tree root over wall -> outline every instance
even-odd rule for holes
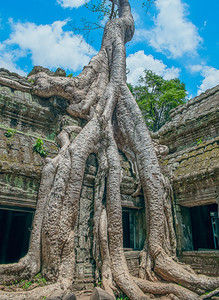
[[[172,195],[171,187],[168,181],[161,173],[156,153],[149,133],[144,122],[140,111],[126,84],[126,60],[125,43],[131,40],[134,32],[134,25],[128,0],[118,0],[119,18],[110,21],[106,24],[100,52],[96,55],[77,78],[64,78],[50,76],[45,72],[32,72],[30,77],[35,83],[30,93],[47,98],[56,95],[66,99],[70,102],[67,111],[69,115],[82,118],[87,121],[85,127],[70,126],[63,128],[58,137],[61,148],[59,154],[53,159],[48,159],[43,171],[33,229],[28,254],[17,263],[0,266],[0,281],[6,283],[27,278],[32,278],[40,271],[51,284],[44,287],[39,287],[30,291],[13,293],[1,292],[0,299],[41,299],[45,297],[57,296],[62,297],[71,291],[75,265],[74,242],[74,230],[78,213],[80,196],[86,161],[90,153],[96,153],[98,160],[98,170],[95,187],[94,220],[93,232],[94,236],[93,255],[96,262],[96,274],[101,277],[103,288],[114,297],[119,287],[130,299],[150,299],[151,295],[167,295],[171,299],[205,299],[201,295],[208,291],[216,289],[219,285],[219,279],[196,274],[189,267],[176,262],[176,240],[173,225],[173,220],[171,207]],[[139,279],[131,276],[128,269],[123,249],[122,220],[122,212],[120,192],[121,172],[119,153],[124,147],[136,160],[137,171],[145,199],[147,238],[141,256],[141,263],[139,271]],[[1,82],[6,85],[17,87],[14,81],[4,81],[1,77]],[[77,137],[70,143],[70,136],[73,131],[78,133]],[[18,87],[26,91],[26,87]]]

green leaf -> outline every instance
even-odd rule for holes
[[[36,142],[33,146],[33,152],[34,152],[38,154],[42,157],[46,157],[48,154],[48,153],[43,145],[43,140],[39,138],[38,137]]]
[[[128,85],[130,90],[134,96],[142,112],[144,118],[147,125],[150,130],[155,131],[159,130],[169,119],[169,114],[170,110],[186,102],[186,95],[185,84],[183,83],[177,78],[169,80],[165,80],[160,76],[156,74],[150,70],[145,70],[144,75],[139,77],[138,85],[134,87],[130,84]]]

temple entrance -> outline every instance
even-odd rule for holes
[[[123,208],[122,214],[123,232],[123,246],[125,250],[141,250],[143,247],[145,239],[145,218],[144,211],[143,209],[137,210],[139,209]]]
[[[0,234],[0,263],[3,264],[12,263],[16,262],[27,253],[28,249],[32,223],[34,212],[30,210],[19,210],[19,208],[10,209],[6,208],[0,208],[0,229],[1,227]]]
[[[192,207],[190,210],[191,217],[192,237],[194,250],[215,249],[219,249],[219,224],[217,210],[217,204],[212,204],[210,205]]]
[[[136,217],[134,212],[132,211],[123,211],[122,217],[123,223],[123,247],[126,248],[130,248],[135,249],[136,247],[136,233],[135,229]]]

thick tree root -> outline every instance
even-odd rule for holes
[[[40,300],[50,298],[56,298],[60,297],[61,300],[63,296],[64,296],[70,293],[71,293],[71,282],[66,281],[61,282],[63,283],[58,282],[44,286],[45,287],[37,287],[32,290],[28,291],[20,292],[21,291],[13,292],[1,292],[0,295],[0,299],[3,300]]]
[[[157,295],[163,295],[174,294],[179,299],[183,300],[187,299],[191,300],[195,300],[199,299],[199,296],[195,293],[185,288],[175,284],[169,283],[153,282],[140,279],[136,278],[134,278],[135,283],[141,288],[143,292],[152,294]]]
[[[210,277],[203,275],[199,275],[192,272],[188,271],[188,269],[182,265],[174,261],[165,253],[162,250],[158,255],[155,260],[155,272],[165,280],[177,283],[191,290],[200,294],[204,293],[205,291],[209,291],[213,290],[219,286],[219,277]]]
[[[110,122],[107,129],[106,136],[108,143],[106,151],[107,155],[108,167],[107,192],[107,200],[106,204],[107,210],[108,227],[109,239],[109,250],[110,254],[113,277],[118,286],[122,289],[129,298],[134,299],[138,299],[142,297],[146,299],[145,295],[138,287],[134,282],[129,273],[122,245],[123,238],[122,235],[122,212],[121,208],[120,187],[120,179],[121,173],[120,160],[116,144],[114,140],[112,127]]]

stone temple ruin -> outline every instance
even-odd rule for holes
[[[212,89],[191,100],[187,104],[178,107],[171,112],[171,120],[161,128],[159,132],[153,135],[154,140],[159,139],[159,144],[169,147],[169,153],[165,156],[160,156],[160,163],[165,174],[171,179],[175,198],[175,227],[177,235],[177,244],[178,256],[180,260],[189,264],[199,273],[215,276],[219,276],[219,222],[218,215],[219,193],[219,85]],[[66,114],[67,100],[57,97],[52,97],[48,99],[41,98],[19,90],[19,85],[23,84],[27,86],[31,84],[25,78],[0,68],[0,229],[0,263],[5,264],[17,261],[27,253],[33,218],[36,206],[42,168],[46,160],[33,151],[33,146],[39,137],[44,142],[44,146],[50,157],[54,157],[58,151],[58,146],[55,141],[56,136],[64,126],[73,125],[84,126],[85,120],[71,117]],[[74,285],[77,290],[93,286],[95,266],[92,256],[92,222],[95,178],[97,167],[96,157],[92,153],[87,161],[80,201],[80,210],[78,218],[75,241],[76,265]],[[124,153],[120,153],[123,176],[121,187],[121,191],[123,211],[123,244],[128,265],[132,274],[137,275],[140,251],[143,247],[145,238],[144,203],[142,193],[137,196],[133,195],[138,185],[138,179],[134,173],[130,162]],[[53,76],[66,76],[59,69],[56,73],[50,72]],[[17,83],[16,88],[11,84],[12,80]],[[72,139],[77,135],[73,132]]]

